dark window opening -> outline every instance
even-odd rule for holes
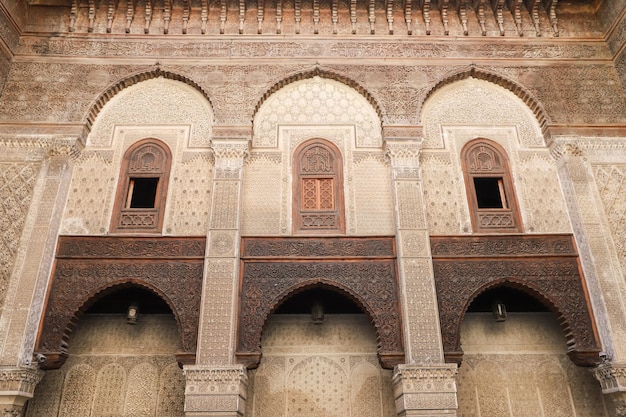
[[[275,312],[275,314],[310,314],[314,303],[318,302],[322,303],[325,314],[362,314],[363,312],[354,302],[342,295],[332,291],[321,289],[314,289],[297,294],[285,301]]]
[[[501,303],[505,305],[507,312],[548,312],[550,311],[543,303],[531,296],[521,291],[512,288],[504,287],[499,287],[487,291],[476,297],[468,308],[468,312],[492,312],[494,303]]]
[[[153,292],[140,288],[132,287],[118,290],[104,296],[98,300],[85,311],[85,314],[127,314],[128,307],[132,304],[137,305],[141,314],[173,314],[167,303]]]
[[[157,188],[159,179],[157,178],[130,178],[127,207],[130,208],[154,208],[156,199]]]
[[[504,191],[503,178],[473,177],[477,203],[479,209],[504,209],[508,208]]]

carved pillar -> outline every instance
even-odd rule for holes
[[[594,372],[594,375],[601,385],[603,394],[604,394],[609,398],[610,402],[614,409],[616,417],[626,417],[626,363],[612,363],[608,361],[599,366]]]
[[[33,393],[36,386],[43,377],[44,372],[34,368],[7,367],[0,370],[0,415],[4,417],[17,417],[23,415],[23,407],[27,400],[33,397]]]
[[[71,178],[71,166],[81,144],[74,138],[47,138],[7,140],[0,139],[0,172],[4,173],[0,186],[4,201],[11,203],[10,223],[3,223],[1,233],[11,239],[11,247],[0,247],[1,262],[6,268],[0,268],[0,341],[0,364],[7,366],[30,367],[50,273],[57,236]],[[5,215],[0,212],[0,219]]]
[[[213,189],[206,252],[196,365],[184,367],[187,383],[185,402],[186,416],[241,416],[245,407],[245,395],[247,384],[246,368],[234,364],[236,324],[240,236],[239,232],[242,195],[243,162],[249,151],[249,141],[238,139],[213,139],[212,146],[215,157],[215,166],[213,176]]]
[[[456,416],[457,405],[455,375],[457,366],[445,364],[444,360],[430,245],[419,160],[422,143],[421,133],[418,127],[406,128],[385,128],[385,145],[387,154],[391,159],[397,234],[399,284],[403,318],[405,350],[407,364],[396,367],[393,382],[398,416]]]

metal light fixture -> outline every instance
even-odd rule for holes
[[[324,307],[321,301],[317,300],[313,303],[311,310],[311,318],[314,324],[322,324],[324,320]]]
[[[496,321],[497,322],[502,322],[506,320],[507,315],[506,308],[505,304],[502,303],[498,300],[496,300],[493,305],[493,314]]]
[[[127,324],[132,324],[132,325],[136,324],[138,316],[138,306],[136,302],[132,302],[129,306],[127,312]]]

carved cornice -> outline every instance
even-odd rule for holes
[[[446,361],[460,363],[463,355],[460,342],[460,328],[465,313],[473,300],[483,292],[499,286],[512,287],[529,294],[554,311],[563,329],[568,347],[568,355],[579,366],[595,366],[599,361],[600,345],[577,256],[571,236],[557,235],[553,236],[532,236],[432,237],[433,266]]]
[[[120,287],[136,286],[146,288],[160,296],[168,305],[176,318],[179,327],[181,358],[195,353],[202,282],[205,238],[169,238],[165,237],[145,238],[121,237],[60,237],[56,262],[36,351],[45,355],[46,359],[40,366],[44,369],[56,368],[62,365],[67,355],[67,344],[72,330],[82,314],[97,298]]]
[[[341,292],[356,302],[371,319],[377,331],[379,344],[378,348],[379,358],[383,367],[390,368],[402,362],[404,358],[398,288],[395,273],[396,269],[395,252],[392,238],[373,238],[369,243],[367,239],[335,238],[322,239],[316,238],[290,238],[282,242],[278,239],[244,239],[242,244],[243,260],[237,352],[238,360],[252,368],[258,366],[261,353],[261,335],[264,323],[272,312],[284,301],[296,293],[308,288],[325,287]]]
[[[42,150],[42,156],[44,155],[48,157],[67,156],[73,160],[77,159],[83,149],[84,145],[81,139],[73,138],[60,138],[53,136],[44,136],[35,137],[31,136],[14,136],[10,138],[0,138],[0,148],[27,149],[27,150],[38,149]]]

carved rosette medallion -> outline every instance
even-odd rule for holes
[[[294,293],[307,287],[324,286],[342,292],[355,301],[371,319],[377,331],[379,343],[378,350],[379,358],[383,367],[389,368],[404,361],[404,354],[396,269],[394,238],[334,238],[244,238],[242,242],[242,257],[243,265],[237,351],[237,358],[249,367],[257,367],[261,353],[261,334],[265,321],[274,310]]]
[[[44,369],[59,368],[65,362],[70,333],[82,314],[96,298],[98,294],[117,286],[131,284],[146,288],[156,293],[169,305],[179,325],[181,351],[178,355],[181,361],[188,361],[195,355],[205,247],[205,238],[127,237],[80,237],[60,236],[58,244],[56,263],[36,351],[44,354],[47,359],[40,366]]]
[[[431,246],[445,357],[447,362],[461,362],[463,355],[460,342],[460,329],[464,315],[472,301],[486,290],[499,286],[509,286],[531,294],[556,313],[567,339],[568,353],[573,362],[580,366],[595,366],[599,360],[600,345],[589,304],[589,298],[584,286],[577,253],[571,235],[537,235],[531,236],[500,235],[496,236],[475,236],[461,237],[431,236]]]

